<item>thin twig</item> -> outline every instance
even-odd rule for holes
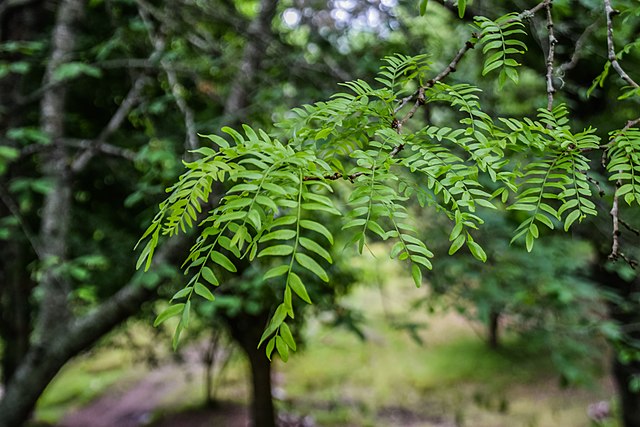
[[[71,166],[71,170],[76,173],[84,169],[96,153],[102,151],[100,147],[104,148],[107,139],[115,132],[119,129],[133,107],[139,100],[142,91],[147,81],[146,76],[140,76],[134,82],[128,93],[108,123],[96,139],[89,145],[87,149],[74,160]]]
[[[640,230],[634,227],[627,222],[622,219],[619,218],[618,220],[620,224],[624,226],[627,230],[639,237],[640,237]]]
[[[613,28],[613,24],[612,20],[615,15],[619,14],[619,11],[613,9],[610,0],[603,0],[605,6],[605,10],[607,25],[607,37],[608,55],[608,59],[613,67],[623,80],[625,80],[631,87],[638,88],[640,87],[622,68],[618,61],[614,45]]]
[[[617,260],[619,256],[619,237],[620,233],[619,228],[619,199],[616,191],[614,195],[612,207],[610,214],[612,218],[613,229],[612,230],[612,247],[609,259],[613,260]],[[616,190],[621,187],[621,182],[619,179],[616,183]]]
[[[554,33],[554,27],[552,15],[552,1],[548,1],[545,6],[547,17],[548,43],[548,53],[546,61],[546,76],[547,98],[547,110],[552,111],[553,107],[555,89],[553,83],[554,62],[555,46],[557,42]]]
[[[99,140],[81,139],[69,139],[65,138],[61,142],[68,146],[85,150],[91,150],[105,154],[125,159],[131,161],[135,160],[137,153],[132,150],[115,146]]]
[[[559,70],[562,74],[569,70],[573,69],[577,64],[581,56],[582,50],[585,43],[587,39],[599,26],[600,22],[600,18],[598,18],[588,26],[579,37],[575,43],[574,51],[569,61],[562,64],[558,67]]]

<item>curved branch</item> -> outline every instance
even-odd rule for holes
[[[613,28],[613,24],[612,20],[615,15],[619,14],[619,11],[613,9],[610,0],[602,0],[604,1],[607,26],[607,35],[608,59],[612,66],[624,81],[631,86],[638,89],[640,87],[622,68],[617,58],[614,45]]]

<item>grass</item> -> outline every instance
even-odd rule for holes
[[[127,362],[126,353],[122,350],[99,349],[82,356],[77,360],[65,366],[45,390],[38,402],[36,410],[36,418],[37,422],[54,423],[59,421],[64,414],[73,409],[88,403],[126,375],[131,374],[131,364]]]

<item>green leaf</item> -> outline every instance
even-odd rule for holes
[[[275,337],[272,337],[269,341],[266,347],[266,354],[269,360],[271,360],[271,358],[275,345]]]
[[[314,259],[303,253],[297,252],[295,256],[296,261],[303,267],[314,273],[316,275],[323,281],[328,282],[329,278],[326,272]]]
[[[308,230],[314,231],[318,233],[323,235],[333,245],[333,237],[330,231],[326,227],[319,223],[311,220],[304,219],[299,222],[300,226]]]
[[[288,284],[291,288],[301,299],[309,304],[312,304],[306,289],[301,280],[299,276],[295,272],[290,272],[288,279]]]
[[[412,277],[416,286],[416,287],[420,287],[422,283],[422,274],[421,270],[417,264],[412,264],[411,269]]]
[[[533,234],[527,232],[525,240],[526,246],[527,251],[530,252],[532,251],[534,244],[534,239],[535,241]]]
[[[283,323],[280,327],[280,335],[289,348],[290,347],[294,351],[297,349],[295,341],[291,332],[287,324]]]
[[[276,336],[275,338],[276,348],[281,358],[284,362],[288,362],[289,353],[287,344],[284,341],[280,336]]]
[[[231,272],[237,272],[237,269],[234,264],[230,261],[228,257],[221,253],[216,251],[212,251],[211,254],[211,259],[217,264],[221,266],[227,270]]]
[[[183,309],[180,324],[184,326],[184,328],[188,328],[189,323],[190,319],[190,310],[191,302],[189,299],[185,304],[184,311]]]
[[[267,234],[260,238],[260,242],[265,242],[271,240],[288,240],[293,238],[297,233],[293,230],[281,229],[283,230],[278,230]]]
[[[172,296],[171,300],[174,300],[186,297],[187,296],[190,294],[193,288],[189,286],[178,291]]]
[[[168,319],[176,316],[182,313],[185,306],[184,302],[179,304],[169,305],[166,309],[159,313],[154,322],[154,327],[156,327]]]
[[[293,247],[288,245],[276,245],[265,248],[258,255],[258,257],[267,256],[283,256],[290,255],[293,251]]]
[[[329,252],[322,247],[314,241],[305,237],[300,237],[299,242],[301,246],[308,250],[313,252],[325,259],[327,262],[332,263],[332,258]]]
[[[268,279],[276,277],[281,276],[287,273],[289,269],[289,265],[279,265],[281,266],[274,267],[269,270],[264,274],[263,279],[264,280],[268,280]]]
[[[448,253],[449,255],[453,255],[455,253],[462,247],[466,240],[466,238],[465,234],[461,234],[453,241],[449,249]]]
[[[219,286],[219,282],[217,278],[211,269],[211,268],[205,266],[205,267],[202,268],[201,275],[205,280],[215,286]]]
[[[485,252],[481,246],[475,242],[468,239],[467,244],[467,245],[470,251],[475,258],[483,262],[486,262],[487,258],[487,256]]]
[[[564,227],[564,231],[568,231],[572,224],[581,217],[581,212],[578,210],[574,210],[568,214],[565,220]]]
[[[466,5],[466,0],[458,0],[458,13],[460,18],[463,18],[465,13]]]
[[[214,301],[215,299],[214,295],[213,294],[207,287],[200,283],[196,283],[195,288],[194,286],[195,293],[206,299],[210,301]]]
[[[424,16],[426,13],[427,6],[428,4],[428,0],[420,0],[419,3],[419,12],[421,16]]]

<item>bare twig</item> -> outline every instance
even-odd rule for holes
[[[627,230],[639,237],[640,237],[640,230],[634,227],[630,224],[622,219],[619,218],[618,220],[620,224],[624,226]]]
[[[562,64],[558,67],[559,71],[563,73],[574,68],[577,64],[581,56],[583,48],[587,39],[591,34],[595,30],[599,27],[600,19],[598,18],[586,28],[576,41],[574,47],[574,51],[569,61]]]
[[[548,1],[545,5],[547,18],[548,42],[548,52],[546,62],[547,108],[550,112],[553,108],[553,106],[555,89],[553,83],[554,62],[555,46],[557,42],[554,33],[554,27],[552,15],[552,1]]]
[[[620,233],[619,228],[619,199],[616,191],[614,195],[612,207],[610,214],[612,218],[613,229],[612,230],[612,248],[608,259],[615,260],[619,257],[619,237]],[[621,182],[619,179],[616,183],[616,189],[621,186]]]
[[[140,76],[134,82],[130,90],[106,126],[95,140],[89,145],[87,149],[74,160],[70,169],[75,173],[84,169],[96,153],[102,151],[100,147],[104,148],[107,140],[111,135],[119,129],[133,107],[140,99],[141,93],[147,81],[146,77]]]
[[[99,140],[81,139],[70,139],[64,138],[62,143],[70,147],[82,149],[86,152],[91,150],[97,152],[125,159],[131,161],[135,160],[137,153],[131,150],[124,148],[115,146]]]
[[[610,0],[603,0],[605,6],[605,10],[607,25],[607,35],[608,59],[612,66],[624,81],[629,85],[635,88],[639,88],[640,87],[622,68],[618,61],[614,45],[613,28],[613,24],[612,20],[615,15],[619,14],[619,11],[613,9]]]

